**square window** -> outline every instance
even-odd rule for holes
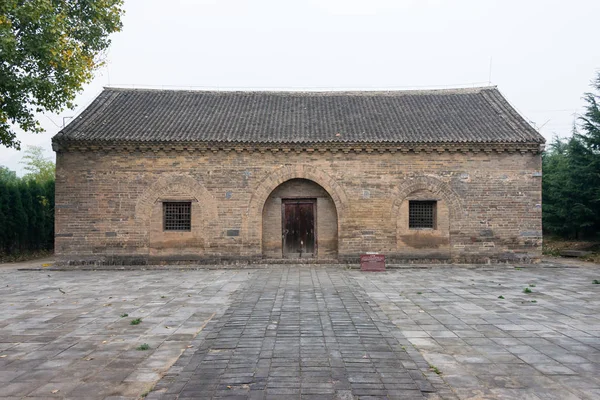
[[[411,200],[409,203],[409,229],[436,229],[436,207],[437,201],[416,201]]]
[[[164,231],[191,231],[191,202],[163,202],[163,209]]]

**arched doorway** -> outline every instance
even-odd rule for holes
[[[262,216],[262,253],[264,258],[297,258],[330,259],[337,258],[338,244],[338,218],[335,204],[329,193],[317,183],[307,179],[291,179],[277,186],[268,197],[264,204]]]

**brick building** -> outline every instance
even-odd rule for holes
[[[378,252],[398,261],[478,262],[537,259],[541,253],[541,152],[544,140],[507,102],[495,87],[422,91],[362,92],[236,92],[105,89],[82,114],[52,139],[57,156],[56,185],[56,254],[60,262],[144,263],[279,260],[288,258],[351,261],[366,252]]]

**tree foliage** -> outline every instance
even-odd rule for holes
[[[17,125],[26,132],[38,133],[43,130],[34,114],[42,112],[59,112],[65,107],[73,108],[73,100],[84,84],[92,79],[94,70],[101,66],[103,52],[110,45],[109,34],[121,30],[122,0],[1,0],[0,5],[0,144],[18,149],[20,145],[13,128]]]
[[[40,250],[49,250],[53,248],[54,234],[54,180],[40,181],[19,178],[13,179],[12,174],[0,175],[0,256]]]
[[[6,182],[11,181],[16,181],[18,178],[16,172],[11,170],[6,167],[0,165],[0,181]]]
[[[543,215],[544,231],[569,238],[579,238],[595,236],[600,232],[600,73],[592,85],[595,92],[586,93],[584,98],[586,105],[584,114],[580,119],[580,129],[574,131],[573,135],[569,140],[555,138],[544,155],[543,160],[544,175],[543,180]]]
[[[39,146],[28,146],[22,159],[21,164],[24,164],[24,168],[28,173],[23,177],[28,180],[32,180],[40,182],[45,182],[54,179],[55,173],[55,165],[53,161],[45,157],[43,148]]]
[[[44,157],[42,148],[33,146],[27,149],[22,161],[28,173],[20,179],[14,171],[0,165],[0,256],[9,255],[41,250],[52,250],[54,242],[54,196],[55,192],[54,163]]]

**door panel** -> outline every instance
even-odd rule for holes
[[[305,258],[314,257],[316,244],[315,225],[315,200],[285,200],[283,203],[283,254],[284,258]]]

